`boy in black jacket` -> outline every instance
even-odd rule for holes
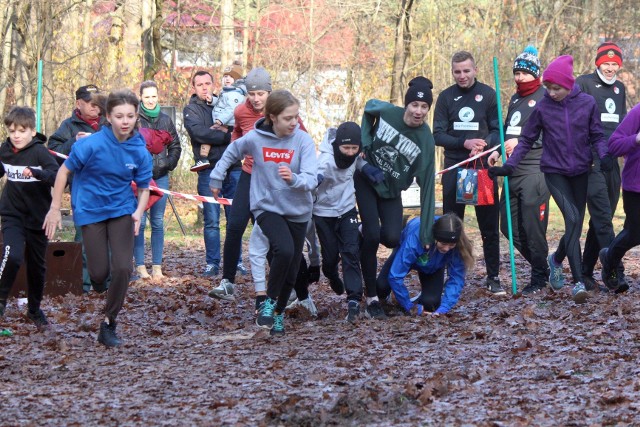
[[[51,188],[54,183],[58,167],[57,162],[45,146],[46,137],[35,130],[35,112],[29,107],[13,107],[3,120],[10,136],[0,147],[0,157],[3,167],[0,171],[0,177],[7,174],[7,179],[0,201],[1,228],[3,236],[3,253],[0,265],[0,317],[4,314],[8,297],[21,264],[26,255],[28,291],[28,308],[27,317],[32,320],[39,329],[48,326],[48,320],[40,308],[43,293],[46,269],[45,258],[47,239],[42,227],[51,202]]]

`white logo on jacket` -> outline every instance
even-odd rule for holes
[[[468,122],[472,121],[475,115],[474,110],[468,107],[463,107],[459,112],[459,116],[460,120],[464,122]]]
[[[4,163],[3,164],[8,181],[21,182],[35,182],[40,181],[34,177],[26,178],[22,173],[25,168],[42,170],[42,166],[32,166],[12,165]]]

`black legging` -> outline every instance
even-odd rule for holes
[[[243,235],[251,217],[250,206],[250,187],[251,175],[243,170],[238,181],[229,216],[227,218],[226,233],[223,250],[223,278],[228,280],[234,284],[241,252],[242,242]]]
[[[367,297],[376,297],[377,255],[377,251],[380,243],[391,249],[398,246],[402,230],[402,219],[403,209],[401,197],[390,199],[381,198],[365,176],[357,171],[354,175],[354,183],[359,214],[362,222],[362,231],[363,239],[361,247],[360,260]]]
[[[479,229],[481,234],[483,251],[487,275],[489,277],[498,277],[500,266],[499,253],[499,223],[500,209],[498,199],[498,187],[497,182],[494,178],[494,204],[485,206],[474,206]],[[441,179],[443,196],[443,213],[454,212],[460,219],[464,219],[466,204],[461,204],[456,202],[456,185],[457,173],[455,169],[442,175]],[[445,167],[453,166],[457,161],[445,158]]]
[[[442,294],[444,286],[444,267],[431,274],[428,274],[418,271],[418,275],[421,285],[421,293],[420,297],[416,302],[422,304],[425,311],[432,312],[438,309],[441,303]],[[392,253],[383,265],[377,280],[377,291],[380,298],[386,298],[392,291],[388,282],[388,278],[390,270],[397,253],[397,249],[394,249]]]
[[[292,222],[277,214],[269,212],[264,212],[256,219],[262,231],[269,241],[272,258],[267,286],[267,294],[269,298],[277,301],[276,311],[280,313],[284,311],[290,294],[294,286],[300,265],[308,222]]]
[[[610,264],[613,269],[617,268],[625,254],[632,248],[640,244],[640,193],[623,190],[622,194],[624,211],[626,216],[623,229],[614,239],[608,249],[607,254]]]
[[[21,265],[26,261],[26,266],[28,293],[28,308],[33,314],[39,309],[42,300],[45,281],[46,267],[45,257],[48,241],[43,230],[34,230],[24,227],[22,220],[16,217],[7,216],[2,218],[3,248],[3,257],[0,261],[0,302],[6,304],[10,292],[13,286]]]
[[[554,260],[558,265],[567,257],[569,262],[574,283],[582,282],[582,263],[580,241],[586,205],[588,178],[588,173],[584,173],[576,176],[568,176],[557,174],[545,173],[545,180],[552,196],[561,211],[565,224],[565,232],[561,239],[555,253]]]
[[[359,260],[359,234],[357,224],[357,212],[355,208],[339,217],[324,217],[313,215],[317,234],[320,242],[322,258],[322,269],[325,277],[332,281],[340,280],[338,269],[340,260],[342,265],[342,273],[348,301],[362,301],[362,281]]]

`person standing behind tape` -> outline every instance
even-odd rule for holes
[[[585,287],[589,290],[594,290],[598,287],[593,277],[593,273],[600,249],[608,246],[615,237],[612,221],[619,200],[621,183],[620,168],[618,162],[614,162],[612,170],[603,172],[600,167],[600,159],[594,154],[594,161],[588,180],[587,207],[589,211],[590,219],[583,254],[582,270]],[[576,83],[582,91],[592,96],[595,100],[599,111],[605,138],[609,139],[627,113],[626,104],[626,92],[624,84],[617,79],[616,75],[622,64],[622,51],[615,43],[603,43],[598,48],[595,62],[597,69],[591,74],[580,76],[576,79]],[[614,273],[619,286],[626,286],[623,263],[619,263]]]
[[[454,54],[452,58],[452,74],[456,83],[443,91],[439,96],[434,111],[433,133],[436,145],[444,148],[444,167],[449,167],[481,152],[499,143],[499,124],[495,91],[487,85],[476,80],[477,70],[474,58],[469,52],[461,51]],[[507,294],[500,285],[499,272],[499,205],[495,203],[487,206],[475,206],[475,212],[481,235],[487,275],[485,283],[490,292],[497,296]],[[463,220],[466,205],[456,203],[456,173],[452,171],[442,175],[443,213],[454,212]],[[478,167],[487,168],[486,160],[482,157],[478,162]],[[498,186],[494,179],[494,200],[498,200]]]
[[[215,165],[231,142],[231,129],[221,126],[214,126],[212,113],[217,97],[212,93],[213,77],[209,72],[201,70],[195,73],[191,81],[194,92],[190,99],[189,104],[183,108],[184,126],[189,136],[195,158],[199,154],[201,145],[212,145],[207,157],[210,167],[198,171],[197,191],[200,196],[212,196],[211,190],[209,186],[209,175]],[[205,257],[206,265],[202,276],[211,277],[218,275],[221,260],[220,247],[220,205],[211,203],[203,203]],[[241,164],[239,161],[232,165],[221,189],[220,197],[233,198],[241,172]],[[225,214],[228,219],[230,215],[230,207],[225,206]]]
[[[548,209],[550,194],[545,182],[544,175],[540,170],[540,159],[543,152],[540,137],[509,178],[509,195],[512,227],[513,245],[531,265],[531,281],[522,291],[523,295],[535,293],[546,287],[549,271],[547,262],[548,248],[546,237],[548,222]],[[518,88],[509,103],[504,128],[506,155],[510,156],[517,145],[520,134],[535,107],[544,95],[545,91],[540,79],[540,64],[537,48],[528,45],[523,52],[516,57],[513,67],[514,79]],[[505,193],[504,189],[500,201],[501,225],[502,234],[508,238]],[[501,155],[496,151],[489,156],[489,165],[493,166]]]
[[[145,134],[163,140],[163,146],[161,151],[152,154],[153,170],[153,178],[158,187],[169,190],[169,172],[176,168],[182,151],[179,137],[172,119],[166,114],[162,112],[158,99],[158,88],[156,83],[152,81],[143,81],[139,90],[141,102],[139,108],[139,125]],[[152,272],[150,277],[145,266],[145,240],[144,231],[146,224],[146,215],[142,215],[141,219],[140,230],[134,241],[134,254],[136,269],[141,279],[149,279],[160,280],[164,277],[162,273],[162,267],[164,243],[164,215],[168,197],[165,193],[162,198],[149,209],[149,215],[151,230],[150,236],[152,259]]]

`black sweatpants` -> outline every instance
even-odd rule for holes
[[[223,278],[228,280],[234,284],[242,248],[242,241],[245,230],[251,217],[250,206],[250,190],[251,174],[242,171],[236,187],[232,205],[227,218],[226,230],[226,234],[223,247]]]
[[[552,196],[561,211],[565,224],[565,232],[560,241],[556,250],[554,258],[556,264],[560,264],[566,256],[568,258],[574,283],[582,282],[582,264],[580,244],[580,240],[586,206],[588,178],[588,173],[584,173],[576,176],[568,176],[557,174],[545,173],[545,180]]]
[[[543,284],[548,280],[549,270],[547,262],[548,248],[546,237],[548,222],[548,214],[550,194],[545,182],[544,174],[540,173],[527,175],[508,177],[513,241],[513,245],[531,265],[531,284]],[[504,188],[500,199],[501,219],[500,227],[503,235],[508,239],[508,229],[505,194]]]
[[[267,285],[267,294],[269,298],[277,301],[276,311],[280,313],[284,311],[290,294],[294,286],[300,265],[308,222],[292,222],[277,214],[269,212],[263,212],[256,219],[262,231],[269,241],[272,257]]]
[[[596,161],[592,170],[589,175],[587,197],[587,207],[590,213],[590,217],[583,255],[583,275],[592,276],[595,265],[598,259],[598,255],[601,248],[608,247],[615,235],[612,223],[612,219],[619,200],[621,179],[619,165],[615,161],[613,170],[605,172],[599,169],[599,161]]]
[[[363,294],[363,290],[359,257],[359,237],[357,213],[355,208],[338,217],[323,217],[314,215],[317,236],[320,242],[322,259],[322,269],[325,276],[331,280],[339,279],[338,262],[341,261],[342,267],[343,280],[347,295],[347,301],[361,301]]]
[[[614,238],[609,247],[607,253],[608,259],[612,268],[617,268],[620,264],[622,259],[627,252],[634,247],[640,245],[640,193],[623,190],[622,194],[624,211],[626,216],[623,230]]]
[[[108,219],[100,222],[82,226],[82,232],[87,258],[87,266],[92,285],[97,289],[104,287],[105,282],[111,274],[111,281],[107,293],[105,314],[111,321],[115,320],[124,303],[132,271],[131,266],[133,254],[134,238],[133,220],[130,214]]]
[[[399,245],[402,228],[402,221],[403,209],[401,197],[390,199],[381,199],[365,175],[356,170],[354,177],[354,183],[359,214],[362,222],[362,242],[360,254],[361,269],[366,289],[366,295],[371,298],[376,296],[377,258],[377,251],[380,243],[389,248],[394,248]]]
[[[421,293],[420,297],[416,302],[422,304],[425,311],[433,312],[439,308],[444,287],[444,273],[445,269],[444,267],[431,274],[426,274],[417,270],[421,286]],[[392,291],[388,282],[388,278],[390,270],[397,253],[397,249],[394,249],[392,253],[383,265],[377,280],[377,291],[380,298],[386,298]]]
[[[22,263],[26,260],[26,265],[28,292],[28,310],[35,313],[39,308],[42,300],[45,281],[46,267],[45,259],[48,240],[43,230],[34,230],[24,227],[22,220],[14,217],[6,216],[1,219],[1,226],[3,237],[3,255],[0,264],[0,302],[6,303],[9,294],[15,281],[18,272]]]
[[[487,277],[498,277],[500,268],[499,251],[499,223],[500,209],[498,201],[498,187],[497,182],[494,178],[494,200],[497,202],[488,206],[475,206],[476,217],[481,234],[483,250],[485,261]],[[443,200],[443,213],[455,212],[462,220],[464,218],[466,204],[461,204],[456,202],[456,190],[457,170],[455,169],[443,174],[442,178]],[[457,161],[445,158],[445,168],[457,163]]]

